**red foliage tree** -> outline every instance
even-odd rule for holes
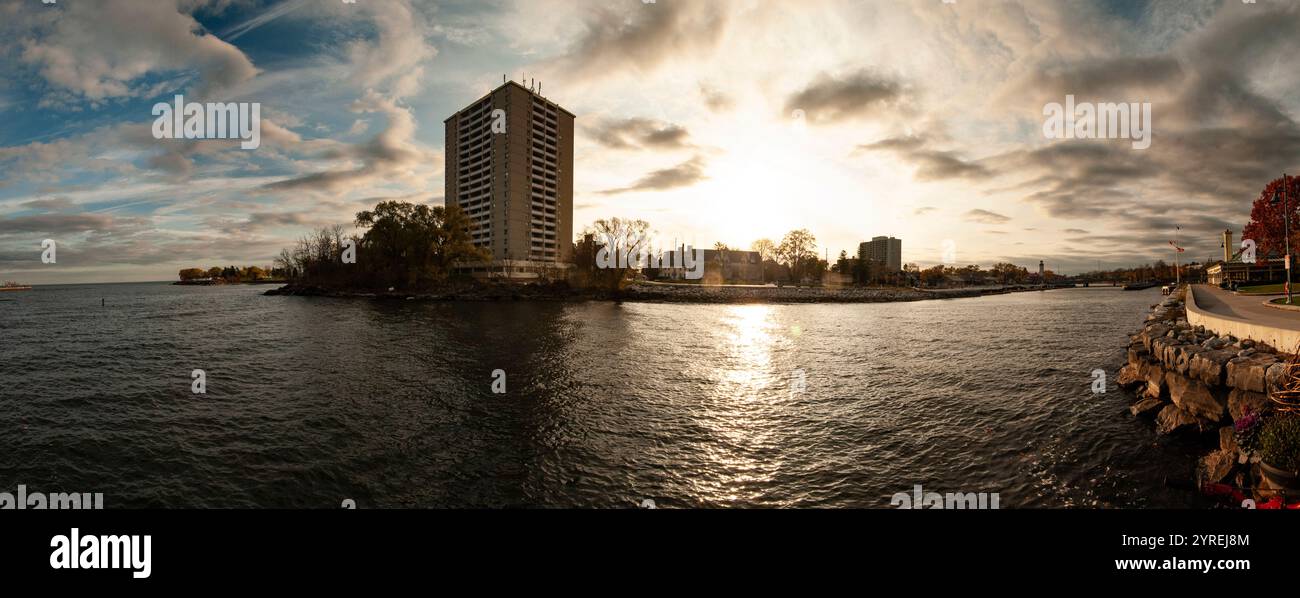
[[[1252,239],[1256,242],[1259,259],[1271,254],[1281,256],[1285,253],[1284,224],[1282,219],[1283,209],[1282,201],[1272,206],[1273,193],[1282,188],[1282,177],[1272,181],[1267,185],[1253,204],[1250,221],[1242,231],[1242,240]],[[1292,251],[1297,249],[1297,234],[1300,230],[1300,179],[1295,176],[1288,176],[1288,190],[1285,202],[1290,211],[1290,227]],[[1233,248],[1233,254],[1240,250],[1239,245]]]

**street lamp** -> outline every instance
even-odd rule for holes
[[[1291,254],[1289,244],[1289,215],[1286,189],[1288,176],[1284,173],[1280,190],[1276,190],[1274,195],[1269,204],[1275,206],[1281,203],[1283,207],[1284,233],[1286,254],[1284,263],[1285,265],[1287,279],[1285,287],[1288,305],[1292,304],[1291,281]]]

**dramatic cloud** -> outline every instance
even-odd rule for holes
[[[704,173],[705,161],[702,157],[696,156],[689,160],[670,168],[653,171],[627,187],[602,191],[601,193],[609,195],[638,191],[660,191],[692,185],[707,178]]]
[[[822,74],[803,89],[787,98],[784,109],[787,115],[802,111],[808,121],[816,123],[841,121],[865,117],[878,117],[894,111],[904,103],[906,92],[901,84],[866,70],[862,70],[840,77]]]
[[[858,146],[856,153],[878,150],[894,152],[917,167],[915,175],[918,180],[928,181],[955,178],[966,178],[975,179],[988,177],[992,174],[985,166],[967,161],[957,156],[955,152],[928,149],[924,140],[918,137],[887,139],[876,143]]]
[[[596,142],[607,147],[617,149],[680,149],[693,147],[688,141],[690,133],[683,127],[665,122],[642,118],[608,119],[584,130]]]
[[[93,2],[68,2],[59,4],[57,17],[43,23],[32,23],[32,30],[19,41],[21,61],[35,67],[51,85],[90,100],[96,100],[137,95],[152,95],[160,90],[144,84],[142,80],[147,74],[196,70],[201,78],[195,94],[203,95],[247,81],[258,73],[252,63],[239,49],[227,42],[205,33],[190,15],[179,12],[174,1],[100,0]],[[27,18],[39,19],[47,15],[33,15]]]
[[[653,3],[625,3],[591,7],[584,20],[585,31],[569,51],[542,67],[558,76],[573,80],[598,78],[625,71],[651,72],[676,59],[701,60],[716,47],[726,27],[728,2],[689,2],[665,1]]]

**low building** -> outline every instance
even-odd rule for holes
[[[1208,283],[1214,285],[1234,282],[1239,284],[1276,282],[1286,278],[1285,260],[1277,251],[1272,251],[1265,255],[1256,257],[1253,263],[1243,261],[1244,250],[1237,250],[1234,254],[1233,235],[1230,230],[1224,230],[1223,238],[1224,259],[1205,266],[1205,276]]]
[[[709,284],[763,284],[763,265],[760,252],[752,251],[703,249],[704,263],[703,282]],[[687,272],[686,268],[659,268],[655,273],[658,278],[673,280],[687,280]],[[683,263],[670,252],[665,252],[665,263]]]

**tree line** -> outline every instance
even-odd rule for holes
[[[179,279],[183,282],[191,282],[205,280],[230,283],[253,282],[276,279],[285,277],[285,272],[280,269],[270,267],[250,266],[229,266],[223,267],[215,266],[210,268],[187,268],[179,271]]]

